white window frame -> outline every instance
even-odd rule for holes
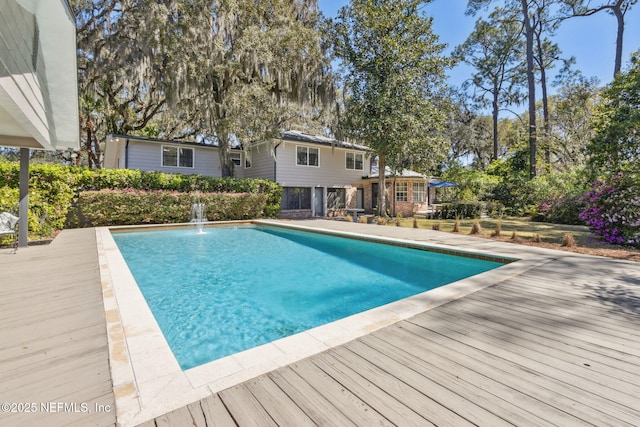
[[[242,154],[238,152],[231,152],[230,155],[231,159],[235,166],[239,167],[241,165],[242,161]]]
[[[408,182],[406,181],[399,181],[395,183],[395,196],[396,202],[407,202],[408,200]],[[404,185],[404,189],[399,188]]]
[[[305,146],[297,145],[296,148],[295,156],[296,160],[296,166],[311,167],[320,167],[320,148]],[[315,150],[317,153],[317,165],[309,164],[309,154],[310,150]],[[301,148],[306,150],[306,164],[303,164],[299,162],[298,152]]]
[[[348,170],[364,170],[364,153],[361,153],[353,151],[349,151],[345,152],[345,169]],[[350,155],[353,157],[353,167],[350,168],[348,164],[348,160]],[[359,157],[360,159],[360,168],[357,167],[357,163],[356,159]]]
[[[425,202],[426,198],[426,184],[423,182],[413,182],[413,194],[412,198],[414,203],[420,203]],[[416,190],[416,186],[422,186],[422,188],[418,190]],[[421,197],[416,197],[419,195]]]
[[[194,169],[195,165],[195,149],[190,147],[185,147],[173,145],[161,145],[161,167],[178,168],[183,168]],[[165,149],[176,149],[176,165],[165,165]],[[180,164],[181,150],[188,150],[192,152],[191,159],[191,166],[181,166]]]

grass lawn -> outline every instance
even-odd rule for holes
[[[518,243],[561,249],[571,250],[577,252],[631,260],[640,262],[640,251],[610,245],[598,242],[586,226],[555,224],[534,222],[527,218],[512,218],[494,219],[488,218],[478,220],[483,232],[478,237],[491,238]],[[447,232],[452,232],[456,220],[417,219],[418,228],[433,229],[434,224],[439,224],[440,231]],[[471,219],[460,220],[460,234],[470,234],[472,225],[475,220]],[[561,244],[565,234],[571,234],[576,242],[577,248],[562,248]],[[400,226],[412,228],[414,224],[413,218],[399,219]],[[397,218],[390,218],[387,226],[396,226]],[[492,235],[498,226],[500,223],[501,231],[499,236]],[[540,242],[533,241],[536,234],[539,238]],[[515,230],[516,240],[512,239],[512,235]]]

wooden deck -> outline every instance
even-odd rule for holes
[[[535,426],[635,426],[640,425],[640,265],[600,258],[566,254],[526,273],[315,356],[279,369],[152,420],[144,426],[183,426],[364,425]],[[529,250],[512,244],[512,250]]]
[[[397,425],[479,425],[640,426],[640,264],[557,252],[547,262],[490,287],[332,349],[268,373],[151,420],[144,426]],[[29,403],[86,403],[90,412],[72,411],[27,413],[0,413],[0,426],[31,425],[114,425],[115,411],[95,412],[95,405],[114,405],[107,355],[108,350],[94,230],[64,231],[51,245],[20,250],[16,256],[0,249],[0,402]],[[396,237],[436,242],[473,250],[481,248],[515,256],[520,250],[535,254],[536,249],[507,244],[497,245],[483,239],[432,232],[325,221],[317,225]]]
[[[22,248],[14,255],[10,249],[0,249],[0,403],[13,403],[14,407],[0,409],[0,426],[65,426],[70,425],[87,426],[91,425],[106,426],[115,424],[114,398],[109,370],[107,337],[94,229],[64,231],[51,245]]]

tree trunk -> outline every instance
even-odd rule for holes
[[[378,181],[379,185],[378,198],[378,214],[383,217],[387,217],[386,210],[386,159],[384,155],[380,155],[378,161],[379,180]]]
[[[543,108],[543,127],[545,166],[550,169],[551,161],[550,131],[550,117],[547,92],[546,73],[544,66],[543,68],[542,66],[540,71],[541,77],[542,104]]]
[[[221,170],[221,177],[234,177],[234,164],[230,156],[230,149],[228,136],[225,132],[224,136],[222,133],[218,135],[219,151],[219,155]]]
[[[93,168],[94,160],[92,151],[93,125],[89,114],[85,123],[86,127],[87,137],[85,145],[85,149],[87,153],[88,166],[89,170]]]
[[[621,8],[621,2],[618,2],[613,9],[613,13],[617,20],[617,27],[616,50],[614,68],[614,78],[620,72],[621,68],[623,48],[624,22],[624,14]]]
[[[493,137],[493,153],[492,160],[494,161],[498,159],[498,122],[499,106],[498,102],[499,90],[496,88],[494,88],[492,107]]]
[[[533,30],[529,15],[528,4],[528,0],[521,0],[523,16],[523,22],[525,27],[526,43],[527,70],[528,92],[529,120],[530,175],[531,179],[537,175],[536,158],[537,154],[536,151],[537,147],[536,112],[535,81],[535,75],[533,51]]]

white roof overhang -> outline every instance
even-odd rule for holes
[[[75,21],[67,0],[13,0],[14,5],[21,14],[25,11],[35,18],[42,64],[38,63],[39,71],[29,66],[28,61],[19,62],[18,55],[23,53],[17,53],[12,49],[3,49],[0,44],[0,145],[41,149],[79,149],[79,130]],[[25,39],[34,38],[32,29],[13,26],[13,31],[30,32],[23,35]],[[9,31],[7,21],[3,21],[4,31],[0,28],[0,37],[15,37]],[[0,14],[0,21],[13,19],[9,7]],[[6,46],[11,44],[4,40]]]

